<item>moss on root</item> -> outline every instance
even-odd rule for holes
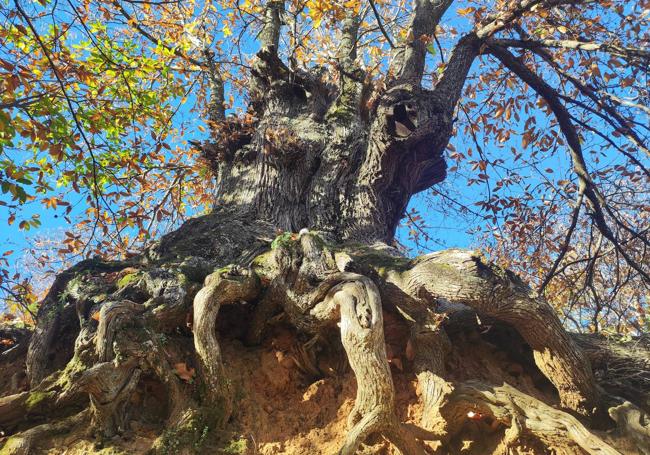
[[[248,441],[245,439],[233,439],[228,441],[223,449],[223,453],[231,455],[242,454],[246,453],[248,449]]]
[[[15,455],[19,453],[20,448],[22,439],[18,436],[10,436],[5,442],[3,446],[0,450],[0,455]]]
[[[74,378],[87,369],[87,366],[75,355],[67,364],[56,380],[56,384],[60,386],[64,389],[66,389],[72,386],[74,382]]]
[[[290,232],[284,232],[276,237],[271,244],[271,250],[277,249],[281,247],[288,248],[292,246],[292,244],[296,242],[298,238],[297,234]]]
[[[347,253],[355,263],[365,270],[373,270],[381,277],[386,277],[389,272],[396,272],[401,273],[408,270],[412,267],[412,262],[409,258],[394,256],[385,252],[363,245],[347,245],[339,251]]]
[[[43,402],[47,400],[53,396],[53,392],[46,392],[34,391],[29,393],[29,395],[25,403],[28,411],[31,411],[39,407]]]
[[[134,273],[130,273],[125,275],[117,281],[117,285],[118,289],[121,289],[127,286],[133,282],[139,277],[139,273],[135,272]]]
[[[153,453],[165,455],[174,455],[179,453],[183,450],[189,451],[193,453],[202,453],[202,450],[206,443],[210,434],[210,427],[204,416],[200,413],[195,412],[186,418],[184,422],[172,429],[165,430],[163,434],[157,443]]]
[[[268,251],[255,257],[252,262],[251,265],[254,271],[259,275],[263,275],[267,271],[273,268],[273,261],[272,263],[273,251]]]

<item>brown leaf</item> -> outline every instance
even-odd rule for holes
[[[410,361],[413,361],[415,356],[415,351],[411,340],[409,339],[406,346],[405,350],[405,354],[406,358]]]
[[[174,364],[174,368],[175,372],[179,377],[181,379],[187,382],[191,382],[195,374],[195,368],[188,368],[186,363],[182,362]]]

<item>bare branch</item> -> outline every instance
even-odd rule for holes
[[[434,88],[434,92],[437,96],[440,102],[444,104],[445,111],[449,113],[453,111],[460,97],[468,73],[474,60],[479,53],[480,42],[475,34],[468,34],[461,38],[456,45],[440,79]]]
[[[590,99],[601,109],[608,114],[611,118],[601,114],[597,114],[616,130],[619,131],[648,156],[650,156],[650,149],[629,125],[627,120],[620,115],[615,109],[603,102],[596,91],[573,76],[560,68],[550,55],[542,51],[536,52],[554,68],[558,73],[564,77],[584,95]]]
[[[539,293],[543,294],[545,288],[555,275],[557,268],[568,251],[570,244],[571,238],[576,227],[584,197],[584,193],[579,192],[575,207],[572,214],[571,223],[567,231],[565,239],[560,251],[553,264],[539,288]]]
[[[439,22],[445,12],[454,0],[414,0],[414,4],[409,31],[409,41],[403,51],[403,57],[401,60],[401,65],[397,72],[397,79],[399,83],[410,82],[419,85],[423,75],[428,42],[432,37]]]
[[[208,105],[208,118],[210,122],[210,127],[214,130],[214,123],[225,120],[225,106],[224,83],[220,72],[214,60],[214,53],[208,49],[204,49],[204,53],[208,68],[208,74],[211,99]]]
[[[498,39],[493,42],[499,46],[520,48],[532,50],[543,48],[558,48],[578,50],[590,52],[602,52],[632,60],[637,59],[650,60],[650,50],[646,49],[629,47],[624,47],[609,43],[603,43],[569,40],[564,40],[542,39],[538,40],[528,39],[523,40],[507,39]]]
[[[377,21],[378,26],[381,32],[386,39],[388,43],[391,48],[395,48],[394,44],[390,37],[385,28],[381,17],[376,7],[374,0],[368,0],[372,9],[374,15]]]
[[[269,0],[266,4],[264,15],[264,24],[260,33],[259,37],[262,49],[274,48],[277,52],[279,42],[280,30],[282,25],[281,16],[284,11],[284,1],[273,0]]]
[[[604,96],[608,97],[616,103],[625,106],[644,111],[646,114],[650,114],[650,107],[643,104],[633,102],[627,99],[624,99],[607,92],[601,91],[600,93]]]
[[[648,147],[635,131],[629,126],[629,122],[614,108],[603,101],[596,89],[581,81],[561,68],[551,54],[542,46],[531,47],[535,54],[540,56],[545,61],[559,74],[564,77],[585,96],[592,100],[598,107],[604,111],[607,115],[601,113],[596,111],[592,111],[610,125],[617,131],[619,131],[626,137],[636,146],[650,157],[650,151]],[[492,40],[496,44],[503,41],[519,41],[517,40]],[[519,27],[519,33],[525,34],[525,31]],[[534,42],[527,39],[521,42]],[[646,51],[647,57],[650,57],[650,52]]]
[[[548,8],[562,5],[586,3],[591,0],[525,0],[518,2],[514,2],[514,8],[500,12],[490,16],[481,24],[475,29],[476,34],[479,38],[484,39],[489,38],[510,25],[515,22],[525,14],[537,7],[541,7]]]
[[[350,10],[342,22],[342,36],[340,45],[338,50],[339,60],[353,62],[357,56],[357,48],[358,34],[360,23],[360,18],[359,14],[354,12],[354,10]]]
[[[592,216],[597,227],[604,237],[611,242],[625,259],[627,263],[639,273],[647,283],[650,283],[650,275],[628,253],[622,246],[610,228],[605,217],[605,210],[612,214],[608,209],[606,201],[593,182],[587,168],[582,151],[580,139],[572,122],[570,114],[560,100],[558,93],[542,79],[506,49],[495,45],[489,45],[489,52],[496,57],[508,68],[512,71],[532,88],[543,98],[552,110],[565,137],[569,146],[574,172],[577,176],[579,181],[579,191],[583,192],[593,211]],[[623,225],[618,219],[616,224]],[[629,227],[623,226],[629,231]]]
[[[26,108],[32,104],[39,102],[39,101],[48,94],[45,93],[38,93],[38,94],[27,96],[4,103],[0,103],[0,109],[10,109],[15,108],[22,109]]]

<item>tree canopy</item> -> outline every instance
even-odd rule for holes
[[[482,45],[464,84],[453,122],[453,138],[447,147],[448,179],[420,195],[403,218],[404,231],[398,238],[405,248],[428,249],[446,233],[435,229],[439,219],[449,217],[502,264],[514,269],[541,290],[573,329],[634,334],[648,329],[650,199],[648,82],[650,1],[577,1],[550,0],[496,1],[406,0],[293,0],[277,3],[280,26],[277,52],[292,76],[318,71],[323,82],[338,85],[345,70],[339,50],[350,10],[360,17],[356,60],[372,93],[381,93],[398,71],[421,80],[424,88],[436,86],[466,36],[480,36]],[[0,5],[0,201],[4,238],[8,240],[21,231],[38,232],[45,227],[61,226],[61,238],[34,240],[21,251],[1,250],[0,288],[7,303],[34,314],[38,293],[17,256],[29,256],[33,273],[43,273],[85,256],[126,257],[183,221],[220,203],[214,196],[219,184],[200,154],[201,142],[224,135],[223,117],[236,118],[240,125],[255,122],[252,73],[256,51],[269,29],[266,2],[255,0],[160,1],[130,0],[39,1],[11,0]],[[375,97],[363,100],[371,110]]]

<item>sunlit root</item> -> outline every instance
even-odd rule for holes
[[[405,454],[424,454],[423,450],[415,440],[397,420],[394,407],[394,387],[385,349],[381,300],[375,284],[369,279],[360,275],[354,280],[341,284],[333,298],[340,307],[341,317],[341,332],[343,344],[357,381],[357,394],[354,407],[348,418],[349,432],[340,453],[344,455],[353,455],[370,434],[379,432],[385,436]]]
[[[152,371],[166,387],[169,399],[170,413],[167,422],[170,426],[176,424],[187,410],[196,406],[183,390],[178,378],[174,373],[158,338],[153,336],[143,315],[145,311],[144,306],[127,300],[104,303],[99,313],[99,323],[93,338],[94,342],[85,345],[78,340],[78,349],[92,366],[88,367],[83,365],[79,358],[73,358],[66,369],[66,386],[58,401],[80,392],[88,393],[93,427],[100,438],[108,438],[127,432],[130,415],[131,398],[143,373]],[[89,352],[82,349],[95,347]],[[83,329],[79,337],[85,336]]]
[[[194,345],[200,361],[204,380],[207,386],[207,393],[211,407],[218,409],[214,414],[214,425],[221,426],[228,420],[232,412],[232,395],[228,378],[222,359],[221,353],[215,331],[216,319],[219,310],[222,305],[236,303],[243,301],[251,301],[259,296],[260,290],[260,285],[258,277],[248,270],[239,269],[235,267],[213,273],[206,278],[205,285],[196,295],[194,301],[193,317],[194,331]]]
[[[417,258],[410,269],[392,278],[395,284],[408,295],[421,297],[425,295],[428,301],[443,300],[472,307],[476,311],[507,323],[518,331],[533,350],[536,364],[557,389],[563,406],[583,415],[592,416],[600,403],[600,395],[588,360],[565,331],[553,309],[539,296],[516,276],[510,272],[484,262],[482,258],[473,252],[464,250],[448,250]]]
[[[446,434],[446,422],[440,414],[440,408],[446,403],[448,396],[453,390],[453,385],[444,379],[445,367],[445,357],[450,349],[450,341],[442,328],[437,326],[436,321],[430,318],[414,322],[410,343],[413,354],[414,366],[418,381],[423,407],[421,427],[443,438]]]
[[[529,395],[523,393],[505,383],[498,387],[475,381],[457,384],[448,404],[441,410],[449,424],[450,432],[458,432],[469,419],[487,419],[492,426],[501,424],[507,428],[502,442],[503,446],[513,446],[524,433],[532,434],[548,446],[565,445],[567,439],[573,442],[590,455],[619,455],[619,452],[609,445],[594,433],[589,430],[573,416],[550,406]]]
[[[131,395],[138,383],[141,371],[137,366],[137,362],[131,361],[118,366],[111,362],[105,362],[97,364],[83,373],[76,385],[79,389],[89,393],[94,426],[99,432],[102,437],[108,438],[126,431],[129,418],[129,410],[128,406]]]

